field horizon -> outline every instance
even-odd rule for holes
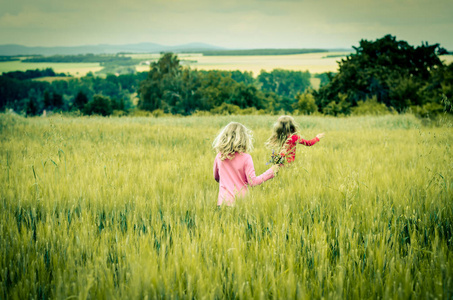
[[[283,69],[293,71],[308,71],[312,74],[318,74],[328,72],[338,72],[338,62],[352,52],[321,52],[319,53],[314,53],[283,55],[257,55],[251,56],[247,55],[213,56],[204,56],[199,53],[176,53],[182,65],[190,68],[207,71],[212,70],[252,72],[254,77],[258,76],[261,70],[269,72],[275,69]],[[14,61],[0,62],[0,73],[16,71],[21,71],[51,68],[57,73],[64,73],[76,77],[84,77],[88,72],[97,73],[104,68],[98,63],[49,63],[23,62],[19,61]],[[140,53],[136,54],[123,54],[134,59],[139,59],[142,61],[133,67],[138,72],[149,71],[150,63],[156,61],[160,58],[161,54],[145,53]],[[453,55],[443,55],[439,57],[445,64],[449,64],[453,62]]]
[[[235,70],[253,72],[253,76],[257,77],[261,70],[270,71],[277,68],[295,71],[308,71],[311,73],[336,72],[338,67],[337,61],[341,58],[337,57],[326,57],[329,55],[346,55],[346,53],[316,53],[285,55],[246,56],[205,56],[195,53],[183,53],[177,54],[183,66],[201,70],[216,70],[231,71]],[[17,61],[0,62],[0,73],[15,71],[25,71],[31,69],[42,69],[51,68],[57,73],[63,73],[78,77],[84,76],[89,72],[95,73],[101,71],[103,67],[98,63],[33,63]],[[123,54],[126,56],[143,61],[135,66],[135,71],[140,72],[149,71],[150,63],[156,61],[160,58],[160,54]]]

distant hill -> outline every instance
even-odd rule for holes
[[[135,44],[113,45],[106,44],[65,47],[29,47],[21,45],[12,44],[0,45],[0,56],[33,55],[43,55],[47,56],[52,55],[74,55],[91,53],[92,54],[114,54],[122,52],[131,53],[149,53],[172,52],[178,53],[185,52],[199,52],[211,50],[221,50],[224,48],[202,43],[192,43],[173,46],[167,46],[154,43],[139,43]]]

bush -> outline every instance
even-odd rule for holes
[[[358,101],[356,107],[351,108],[351,114],[356,116],[371,115],[375,116],[380,115],[384,115],[394,113],[396,113],[395,109],[391,112],[384,103],[378,103],[377,98],[378,97],[374,96],[370,99],[370,98],[364,101]]]
[[[258,110],[254,107],[250,107],[242,109],[239,112],[240,115],[264,115],[265,113],[266,112],[262,109]]]
[[[190,116],[199,116],[197,117],[204,116],[213,116],[211,115],[213,114],[208,111],[203,111],[197,110]]]
[[[113,111],[111,103],[110,98],[102,96],[103,95],[95,95],[92,101],[88,102],[84,107],[84,113],[90,115],[95,114],[105,116],[112,115]]]
[[[411,106],[408,111],[418,117],[423,118],[435,117],[440,114],[444,113],[444,106],[440,104],[436,103],[428,103],[421,106]]]
[[[113,111],[112,115],[115,116],[119,117],[123,116],[127,116],[127,113],[123,110],[113,110]]]
[[[350,113],[350,108],[351,104],[347,99],[347,95],[345,94],[339,93],[338,95],[339,101],[332,101],[326,105],[323,109],[323,113],[327,115],[338,116],[342,116],[349,115]]]
[[[130,110],[128,115],[134,117],[148,117],[152,116],[151,112],[149,111],[143,110],[136,108]]]
[[[230,104],[224,102],[219,106],[212,109],[209,111],[213,114],[222,115],[235,115],[240,114],[241,109],[240,108],[240,107],[236,105]]]
[[[296,96],[297,103],[296,108],[297,109],[299,114],[310,115],[318,111],[318,108],[315,102],[315,98],[314,97],[310,92],[305,92],[307,93],[300,94]]]
[[[158,117],[162,117],[166,115],[164,111],[161,109],[155,109],[157,110],[153,110],[151,114],[152,116],[157,118]]]

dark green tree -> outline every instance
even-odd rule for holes
[[[137,106],[141,109],[151,111],[158,109],[162,109],[168,112],[172,103],[177,102],[180,98],[178,87],[180,86],[179,81],[181,73],[181,68],[178,57],[172,53],[165,53],[158,61],[152,63],[147,77],[140,85],[140,99]]]
[[[324,86],[329,83],[332,79],[334,77],[335,73],[329,72],[324,72],[326,73],[316,74],[315,73],[314,77],[320,79],[320,87]]]
[[[293,71],[286,70],[280,69],[275,69],[269,73],[262,70],[257,79],[260,84],[263,91],[270,91],[275,93],[281,96],[293,99],[300,93],[303,93],[306,89],[310,87],[310,78],[311,76],[309,72]]]
[[[112,106],[110,98],[100,95],[95,95],[92,100],[85,105],[84,109],[84,113],[90,115],[96,114],[98,115],[107,116],[112,114],[113,112]]]
[[[309,115],[313,113],[318,111],[318,108],[315,103],[315,99],[311,91],[307,91],[301,94],[300,94],[296,97],[297,103],[296,102],[295,107],[299,112],[300,114]]]
[[[88,98],[86,94],[81,91],[79,91],[74,99],[73,104],[73,109],[76,109],[81,111],[88,102]]]
[[[387,35],[375,41],[360,40],[359,47],[354,47],[356,52],[339,62],[339,73],[334,76],[331,81],[314,93],[318,107],[323,110],[329,105],[328,111],[332,111],[332,101],[338,104],[345,101],[351,106],[355,106],[359,100],[363,101],[375,97],[378,101],[401,111],[412,105],[421,105],[425,102],[425,98],[421,96],[423,85],[430,80],[431,73],[443,65],[438,55],[445,51],[439,44],[429,45],[425,43],[418,47],[414,47],[403,41],[397,41],[395,36]]]
[[[61,94],[54,92],[50,92],[46,89],[44,92],[44,99],[43,101],[44,105],[44,109],[49,110],[60,109],[62,108],[64,104],[63,97]]]
[[[200,101],[201,93],[197,92],[201,85],[200,79],[202,75],[197,71],[193,71],[189,69],[183,69],[180,77],[178,90],[180,90],[179,95],[171,112],[184,115],[189,115],[195,111],[201,109],[201,103]]]
[[[27,116],[33,116],[38,115],[41,111],[40,106],[40,97],[39,92],[38,92],[33,88],[29,90],[28,94],[28,98],[25,102],[25,109],[24,109]]]
[[[124,99],[120,98],[114,98],[110,100],[112,101],[111,102],[112,110],[116,110],[123,111],[125,110],[126,106]]]
[[[433,70],[431,79],[428,84],[424,86],[423,91],[423,97],[427,99],[431,102],[435,102],[439,104],[443,104],[442,99],[439,103],[439,99],[447,98],[451,102],[453,98],[453,63],[448,64],[450,65],[445,65],[437,69]]]
[[[39,110],[38,106],[36,102],[36,99],[30,98],[27,103],[26,110],[26,112],[25,110],[27,116],[33,116],[38,114]]]
[[[52,105],[54,109],[61,109],[63,107],[64,103],[63,97],[62,95],[57,93],[53,93],[52,98]]]
[[[262,100],[259,96],[258,91],[256,87],[252,85],[247,85],[243,83],[239,83],[234,85],[230,98],[228,101],[231,104],[237,105],[242,109],[250,107],[254,107],[257,109],[263,109],[264,107]]]
[[[201,85],[197,91],[200,97],[201,110],[211,110],[211,109],[221,105],[223,103],[228,103],[230,100],[232,92],[234,88],[237,83],[230,76],[226,76],[226,73],[219,71],[211,71],[207,72],[201,72],[202,75],[200,79]]]
[[[51,105],[53,104],[51,95],[48,90],[45,90],[44,93],[43,100],[44,108],[47,109],[53,106]]]
[[[239,83],[243,83],[247,85],[254,85],[256,80],[255,79],[253,76],[252,72],[246,72],[248,71],[242,72],[238,70],[234,70],[236,71],[231,71],[231,78],[235,81]]]

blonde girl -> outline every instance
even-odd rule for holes
[[[295,122],[293,117],[289,116],[281,116],[274,125],[272,134],[265,144],[270,148],[275,149],[280,153],[286,156],[287,163],[291,163],[295,160],[296,150],[296,145],[301,144],[307,146],[311,146],[317,143],[321,139],[326,135],[323,133],[318,134],[314,139],[310,140],[306,140],[301,137],[297,134],[297,125]]]
[[[245,195],[249,185],[252,186],[258,185],[274,177],[278,170],[278,166],[274,166],[259,176],[256,176],[252,158],[248,152],[252,151],[253,147],[252,140],[252,132],[240,123],[231,122],[221,130],[219,134],[215,139],[213,143],[213,147],[217,153],[214,162],[213,172],[215,180],[219,183],[218,206],[223,204],[232,205],[237,197]]]

